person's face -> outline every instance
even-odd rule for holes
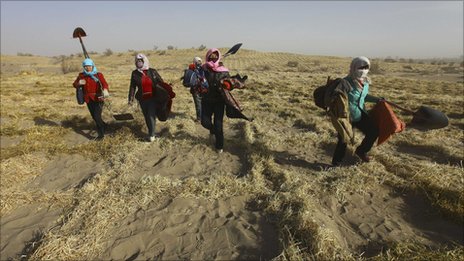
[[[136,63],[136,67],[138,68],[142,68],[144,64],[144,63],[143,59],[137,59]]]
[[[84,65],[84,69],[88,72],[92,72],[93,68],[94,67],[90,65],[86,65],[85,67]]]
[[[369,69],[369,65],[364,65],[366,66],[362,66],[357,69],[360,70]]]
[[[211,61],[216,62],[218,59],[218,54],[215,52],[213,53],[209,56],[209,61]]]

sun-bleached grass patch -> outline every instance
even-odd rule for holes
[[[248,87],[233,93],[243,107],[246,115],[254,118],[253,122],[225,119],[224,132],[226,140],[224,153],[219,157],[207,139],[208,131],[193,121],[195,117],[193,101],[188,89],[182,86],[180,78],[194,56],[204,57],[205,51],[187,50],[148,51],[140,50],[108,56],[92,53],[92,58],[109,83],[113,113],[133,112],[135,121],[116,122],[106,106],[103,118],[110,124],[110,133],[101,141],[91,141],[95,126],[86,107],[77,105],[72,84],[78,72],[62,74],[59,63],[50,58],[18,57],[2,59],[1,97],[1,136],[22,137],[16,145],[2,147],[2,190],[1,215],[7,215],[19,205],[37,202],[60,208],[63,214],[57,227],[43,233],[40,246],[31,253],[33,260],[52,259],[89,260],[97,258],[112,235],[109,231],[125,225],[121,222],[141,209],[164,204],[177,197],[196,198],[211,200],[240,196],[248,197],[247,207],[261,211],[277,229],[283,252],[276,260],[364,260],[363,252],[350,248],[340,239],[341,229],[329,221],[334,219],[334,209],[363,197],[368,199],[377,192],[417,192],[428,200],[430,212],[439,210],[444,217],[462,221],[463,130],[464,122],[462,84],[457,83],[450,73],[445,78],[439,65],[399,62],[393,63],[379,62],[382,74],[372,74],[371,94],[385,98],[416,111],[422,104],[449,114],[451,125],[440,130],[422,131],[407,127],[406,131],[395,135],[386,143],[372,149],[373,162],[360,165],[351,153],[354,148],[350,147],[347,153],[347,166],[332,168],[328,166],[336,141],[336,134],[325,113],[313,104],[312,93],[315,88],[325,83],[326,79],[346,76],[351,58],[296,55],[287,53],[266,53],[243,49],[223,62],[232,72],[249,75]],[[151,65],[159,71],[165,81],[172,83],[177,96],[174,100],[172,117],[166,122],[157,122],[156,131],[161,137],[153,143],[144,142],[147,129],[140,109],[127,107],[127,95],[131,72],[134,68],[134,55],[139,52],[149,55]],[[77,187],[59,192],[48,192],[27,188],[22,185],[36,178],[47,161],[60,153],[81,155],[90,160],[103,162],[103,167]],[[407,242],[385,242],[385,248],[373,253],[373,259],[382,260],[424,259],[428,258],[458,260],[462,253],[462,246],[453,246],[432,251],[420,242]],[[201,166],[202,159],[210,164],[186,177],[157,174],[156,164],[165,164],[166,169],[190,155],[200,158],[189,167]],[[232,158],[241,163],[240,170],[228,171],[219,167],[225,161]],[[395,109],[398,116],[409,124],[412,116]],[[68,60],[73,64],[81,64],[83,57],[75,55]],[[136,173],[151,158],[159,157],[149,162],[147,173]],[[360,143],[363,135],[356,132],[356,143]],[[90,140],[77,142],[76,134]],[[297,67],[287,67],[289,61],[297,62]],[[174,153],[179,155],[163,160]]]

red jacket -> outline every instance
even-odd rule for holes
[[[83,89],[84,91],[84,99],[86,103],[88,103],[92,100],[93,101],[102,101],[102,98],[99,99],[98,97],[102,97],[103,95],[101,92],[100,88],[98,83],[94,81],[92,77],[84,75],[84,73],[79,73],[78,77],[76,79],[73,84],[75,88],[79,87],[79,80],[84,79],[85,79],[86,82]],[[103,75],[104,74],[102,74],[98,72],[96,76],[99,80],[103,89],[109,90],[108,84],[107,83]]]

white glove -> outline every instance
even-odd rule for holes
[[[86,84],[86,80],[84,79],[80,79],[79,81],[79,85],[85,85]]]
[[[107,89],[103,89],[103,96],[104,98],[108,98],[110,96],[108,90]]]

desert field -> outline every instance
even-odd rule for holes
[[[224,118],[224,153],[218,154],[209,139],[209,132],[195,121],[194,103],[188,89],[182,86],[180,78],[194,56],[204,57],[206,50],[193,49],[142,51],[165,80],[171,83],[176,93],[171,117],[165,122],[156,122],[157,141],[150,143],[144,140],[147,130],[140,108],[127,106],[127,96],[135,51],[90,55],[108,82],[111,96],[102,116],[110,127],[104,139],[97,142],[94,123],[86,106],[77,104],[72,84],[81,69],[82,55],[55,57],[1,55],[1,143],[0,260],[371,260],[462,260],[464,256],[464,69],[460,63],[431,64],[405,60],[392,62],[372,59],[370,94],[385,98],[412,110],[427,106],[445,112],[451,122],[446,128],[425,130],[408,126],[412,116],[395,108],[396,115],[406,123],[406,129],[371,151],[372,162],[360,163],[350,146],[342,166],[334,168],[329,165],[336,142],[336,133],[324,111],[314,104],[312,94],[315,88],[325,83],[327,76],[342,77],[347,74],[351,58],[291,54],[241,49],[223,61],[233,74],[248,75],[247,87],[232,92],[253,122]],[[116,121],[111,115],[130,111],[136,119],[128,121]],[[358,145],[364,136],[357,130],[356,140]]]

